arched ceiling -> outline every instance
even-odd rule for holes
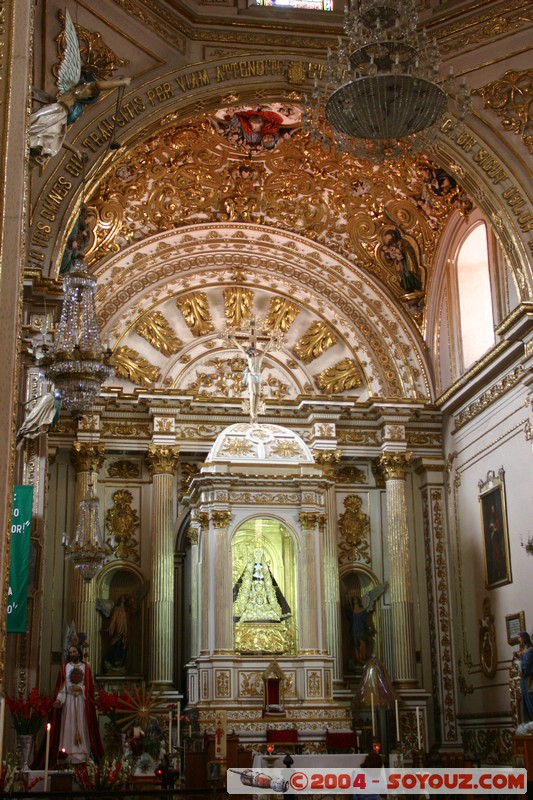
[[[424,156],[378,166],[335,151],[327,152],[302,130],[299,107],[276,104],[224,109],[180,125],[165,120],[161,132],[121,154],[88,200],[88,217],[92,233],[86,259],[99,280],[98,311],[102,328],[114,344],[119,390],[128,393],[140,386],[220,400],[241,397],[242,359],[223,344],[224,329],[248,316],[267,317],[270,326],[286,333],[283,351],[270,355],[264,367],[267,398],[281,404],[334,395],[365,400],[376,398],[430,402],[433,394],[422,338],[427,297],[430,290],[437,243],[452,215],[466,217],[473,206],[466,194],[447,174]],[[272,132],[270,113],[283,120],[270,138],[236,125],[238,114],[262,114]]]

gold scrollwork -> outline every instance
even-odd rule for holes
[[[175,334],[170,324],[164,315],[158,310],[144,316],[138,323],[135,328],[136,332],[151,345],[165,356],[177,353],[182,345],[182,343]]]
[[[270,301],[268,312],[265,318],[265,331],[279,330],[286,334],[300,310],[298,307],[285,298],[277,297],[272,297]]]
[[[308,364],[320,356],[328,349],[337,343],[337,339],[333,332],[321,321],[315,320],[296,344],[292,351],[303,363]]]
[[[127,459],[119,459],[121,460],[114,461],[108,465],[108,473],[109,477],[118,478],[134,478],[139,477],[140,473],[139,465],[135,462]]]
[[[533,134],[531,130],[531,99],[533,92],[533,68],[523,70],[509,70],[504,73],[503,78],[493,81],[477,89],[472,90],[472,94],[482,96],[484,103],[484,107],[493,110],[501,120],[502,129],[520,136],[528,151],[533,154]]]
[[[138,543],[133,536],[134,531],[140,525],[137,511],[131,507],[133,496],[128,490],[118,490],[113,493],[112,498],[114,505],[106,512],[105,523],[110,536],[107,542],[113,549],[114,555],[120,559],[139,561],[139,555],[137,551]]]
[[[242,287],[232,287],[224,290],[223,294],[224,300],[224,309],[228,325],[232,327],[239,327],[244,320],[251,317],[254,294],[252,290]]]
[[[193,292],[188,295],[177,299],[176,303],[193,335],[197,336],[201,336],[214,331],[208,300],[205,292]]]
[[[215,670],[215,696],[221,698],[230,697],[230,688],[231,684],[230,679],[230,674],[228,670]]]
[[[336,394],[356,388],[362,385],[362,375],[361,370],[358,364],[355,360],[349,358],[345,358],[326,369],[316,377],[316,383],[319,389],[323,390],[327,394]]]
[[[114,364],[117,375],[125,378],[137,385],[148,387],[152,387],[160,378],[160,371],[158,367],[150,364],[147,360],[134,350],[127,346],[122,346],[115,351],[113,356],[114,360]]]
[[[339,530],[341,537],[339,544],[340,554],[339,558],[340,562],[347,560],[360,560],[370,563],[369,549],[370,529],[370,517],[362,511],[362,499],[356,495],[350,495],[344,499],[345,512],[339,516]]]

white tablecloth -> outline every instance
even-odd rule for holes
[[[290,753],[293,763],[290,768],[321,768],[325,767],[336,768],[354,768],[359,767],[367,754],[328,754],[324,753],[312,754],[304,754],[300,755]],[[267,757],[263,754],[255,753],[253,759],[253,768],[262,768],[269,767],[284,768],[283,760],[286,753],[282,753],[274,759]]]

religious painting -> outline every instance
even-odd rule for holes
[[[251,155],[276,149],[280,141],[288,139],[297,131],[301,129],[301,110],[296,106],[288,104],[274,103],[268,105],[246,106],[234,106],[221,109],[214,115],[214,123],[219,132],[224,136],[230,145]]]
[[[512,582],[511,563],[506,511],[504,477],[504,471],[502,467],[497,474],[492,470],[488,472],[486,479],[479,482],[480,492],[479,496],[483,537],[485,572],[485,585],[487,589],[492,589]]]
[[[526,630],[525,615],[524,610],[516,613],[507,615],[505,616],[506,624],[507,641],[510,646],[514,646],[519,644],[519,633]]]

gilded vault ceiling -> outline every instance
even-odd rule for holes
[[[91,241],[85,257],[99,279],[98,310],[101,324],[113,340],[118,381],[124,391],[148,387],[212,398],[241,398],[242,358],[226,350],[221,339],[224,328],[252,315],[267,317],[270,327],[285,331],[286,347],[265,363],[266,398],[278,403],[297,402],[312,396],[389,397],[427,401],[431,395],[420,334],[440,236],[452,215],[468,216],[473,204],[453,179],[424,156],[376,167],[344,153],[327,152],[303,130],[299,107],[275,104],[267,106],[225,108],[180,125],[167,117],[159,133],[120,156],[87,202]]]

